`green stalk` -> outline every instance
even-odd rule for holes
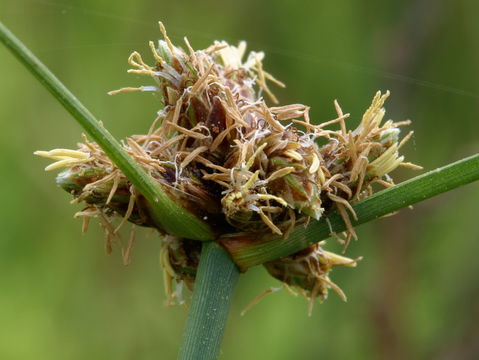
[[[67,110],[78,122],[93,140],[98,143],[108,156],[138,190],[149,202],[154,210],[155,216],[161,223],[165,231],[180,237],[206,241],[214,239],[214,234],[208,225],[173,202],[162,190],[157,184],[132,158],[122,147],[120,143],[113,137],[83,105],[52,73],[46,66],[42,63],[0,22],[0,39],[6,46]]]
[[[178,357],[179,360],[201,359],[205,360],[218,358],[220,346],[234,291],[240,272],[227,252],[215,242],[205,242],[203,246],[200,263],[195,281],[195,287],[192,300],[191,308],[189,312]]]
[[[377,193],[356,203],[353,207],[358,217],[357,223],[350,216],[353,226],[356,226],[390,213],[479,179],[479,153],[472,156],[413,178],[393,187]],[[226,235],[220,238],[220,242],[228,251],[237,265],[243,271],[250,267],[280,258],[291,254],[329,237],[332,231],[339,233],[347,229],[339,213],[328,214],[326,219],[311,223],[306,229],[302,226],[297,226],[287,239],[271,235],[262,236],[257,234],[253,241],[249,233]]]

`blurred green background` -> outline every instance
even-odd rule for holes
[[[334,118],[333,101],[337,97],[344,111],[353,114],[347,123],[356,125],[377,89],[392,90],[386,106],[388,119],[413,119],[414,138],[404,148],[408,159],[430,170],[479,151],[479,2],[465,0],[447,1],[322,1],[302,3],[289,1],[110,1],[1,1],[0,18],[71,89],[117,138],[147,131],[159,105],[153,96],[139,93],[109,97],[108,90],[148,83],[148,79],[127,75],[127,56],[136,49],[151,63],[147,42],[161,37],[156,21],[163,20],[172,39],[179,45],[185,34],[196,49],[205,47],[218,38],[234,43],[247,39],[249,49],[266,51],[265,68],[288,85],[287,89],[275,91],[283,104],[300,102],[310,105],[315,123]],[[160,244],[157,237],[146,238],[146,231],[139,231],[130,267],[123,267],[118,249],[109,257],[103,251],[103,236],[97,223],[91,224],[88,234],[81,236],[81,221],[71,217],[81,207],[68,204],[71,197],[55,186],[55,173],[44,173],[48,161],[32,156],[33,150],[60,147],[72,148],[80,138],[81,128],[4,47],[0,46],[0,195],[0,359],[175,359],[187,313],[180,307],[166,308],[158,256]],[[344,289],[350,301],[344,304],[334,292],[325,303],[316,305],[311,319],[307,315],[307,302],[282,291],[266,297],[243,317],[238,314],[260,291],[279,284],[260,267],[252,269],[240,278],[222,348],[221,359],[463,359],[479,357],[479,182],[429,200],[389,218],[364,225],[357,230],[361,241],[350,244],[348,256],[365,256],[357,269],[336,269],[331,278]],[[394,174],[398,182],[419,174],[403,168]],[[331,240],[328,248],[336,250],[340,247]]]

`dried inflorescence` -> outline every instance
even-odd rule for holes
[[[297,224],[308,224],[310,218],[318,220],[325,213],[337,208],[348,228],[342,240],[346,246],[351,237],[356,237],[349,216],[356,217],[351,203],[371,194],[373,181],[387,187],[394,185],[388,174],[399,165],[415,167],[398,154],[398,150],[411,135],[398,142],[399,127],[410,122],[388,122],[381,124],[384,113],[383,104],[389,93],[376,95],[355,131],[346,131],[345,120],[350,114],[344,114],[336,101],[337,118],[318,125],[311,124],[308,106],[299,104],[269,107],[261,96],[265,93],[276,102],[266,82],[284,86],[262,68],[263,53],[251,52],[244,63],[245,42],[236,47],[218,41],[207,49],[194,51],[185,37],[187,51],[173,45],[160,22],[164,38],[156,45],[149,42],[155,63],[149,66],[136,51],[130,57],[131,73],[150,76],[156,85],[122,89],[110,92],[152,91],[160,95],[163,107],[147,134],[129,137],[123,147],[158,183],[168,195],[186,209],[212,224],[219,234],[230,232],[269,231],[285,238]],[[86,208],[77,214],[87,220],[93,216],[99,217],[106,231],[108,248],[113,238],[119,236],[118,229],[127,221],[164,231],[151,214],[150,205],[97,145],[85,139],[76,151],[60,149],[36,153],[58,161],[46,169],[67,167],[57,180],[62,187],[73,194],[76,202],[85,202]],[[308,299],[325,298],[327,286],[339,289],[326,276],[333,265],[356,263],[325,251],[318,245],[286,258],[266,264],[268,271],[282,281],[305,290]],[[175,295],[170,284],[173,278],[192,289],[199,256],[199,244],[191,240],[168,237],[164,240],[162,255],[168,294]],[[124,219],[114,229],[108,218],[117,213]],[[290,280],[293,273],[302,274],[303,281]],[[340,130],[330,130],[325,127],[339,123]],[[319,147],[317,141],[320,137],[326,145]],[[125,256],[129,254],[129,247],[123,247]]]

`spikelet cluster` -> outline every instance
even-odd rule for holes
[[[399,142],[399,127],[409,122],[382,122],[384,114],[383,104],[389,93],[376,95],[358,127],[353,132],[346,129],[345,120],[350,114],[344,114],[336,101],[337,118],[315,126],[310,120],[308,106],[297,104],[269,107],[263,98],[265,93],[273,103],[277,102],[268,85],[285,86],[264,70],[262,65],[263,53],[251,52],[244,61],[246,45],[243,41],[236,47],[223,42],[216,42],[206,49],[194,51],[185,37],[186,50],[172,44],[160,22],[164,39],[150,45],[154,63],[148,65],[137,51],[129,57],[130,73],[144,75],[152,79],[152,85],[114,90],[110,94],[139,91],[156,93],[161,100],[162,107],[147,134],[128,137],[123,147],[149,174],[170,197],[190,212],[206,220],[220,233],[264,231],[286,237],[297,224],[305,225],[312,219],[319,220],[324,214],[337,208],[348,228],[344,235],[334,235],[346,245],[355,234],[350,219],[357,217],[350,203],[372,194],[371,183],[377,182],[387,187],[394,185],[388,174],[399,165],[413,167],[397,152],[412,133]],[[99,217],[107,235],[107,249],[111,249],[111,243],[117,238],[127,262],[132,244],[124,245],[118,230],[126,221],[164,231],[151,214],[150,205],[97,145],[84,138],[77,150],[58,149],[36,154],[57,160],[46,169],[67,168],[57,177],[57,182],[74,196],[74,202],[84,202],[86,207],[75,216],[84,216],[86,228],[90,217]],[[329,286],[342,294],[327,275],[333,265],[355,265],[355,261],[324,251],[319,244],[297,254],[266,264],[267,270],[276,278],[303,291],[308,299],[325,298]],[[161,258],[165,274],[165,284],[171,299],[180,292],[172,289],[173,279],[192,289],[200,252],[200,243],[165,235]],[[115,228],[109,219],[116,215],[123,218]],[[340,130],[326,129],[335,123]],[[326,145],[317,146],[319,138]]]
[[[332,268],[336,266],[346,266],[355,267],[359,258],[353,260],[336,254],[323,249],[325,242],[323,241],[302,250],[289,256],[270,262],[263,264],[270,274],[282,282],[299,290],[304,297],[309,300],[310,304],[309,309],[309,315],[311,315],[314,302],[318,297],[320,301],[324,301],[328,295],[328,289],[331,288],[338,293],[341,298],[346,302],[346,296],[342,290],[334,283],[329,279],[329,274]]]

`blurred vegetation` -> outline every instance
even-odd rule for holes
[[[352,113],[349,123],[356,124],[377,89],[390,90],[392,95],[386,104],[387,116],[396,120],[412,118],[415,135],[405,148],[409,160],[432,169],[479,151],[479,25],[476,18],[479,3],[465,0],[449,1],[354,1],[297,3],[285,1],[242,2],[202,1],[155,1],[127,2],[6,0],[0,3],[1,20],[41,59],[118,138],[147,130],[156,113],[159,100],[147,94],[106,96],[108,90],[145,83],[145,79],[126,74],[128,56],[133,49],[148,54],[147,41],[161,37],[156,22],[161,19],[177,44],[185,34],[195,48],[203,48],[218,38],[234,43],[245,38],[250,49],[266,51],[265,68],[287,84],[288,89],[275,91],[282,103],[304,103],[312,106],[312,117],[317,123],[334,117],[333,99],[337,98],[345,111]],[[0,210],[0,359],[102,359],[175,358],[187,313],[180,307],[166,308],[158,257],[159,239],[140,230],[129,268],[122,265],[118,250],[108,257],[103,250],[103,236],[97,224],[91,224],[88,234],[81,236],[81,222],[71,217],[80,208],[69,204],[70,196],[54,186],[55,173],[43,173],[46,162],[32,156],[34,150],[73,146],[80,138],[81,130],[65,111],[5,49],[0,46],[0,124],[0,191],[2,202]],[[345,305],[333,292],[325,303],[316,305],[312,318],[307,317],[307,301],[291,297],[285,290],[268,296],[241,318],[238,313],[262,290],[279,284],[260,267],[252,269],[240,279],[221,353],[223,359],[344,359],[417,359],[430,358],[441,359],[476,358],[479,353],[479,229],[478,214],[479,184],[475,183],[425,202],[396,215],[358,228],[359,242],[351,244],[347,255],[365,257],[356,270],[338,268],[331,277],[346,291],[349,301]],[[406,168],[394,174],[400,180],[417,175]],[[329,241],[330,248],[340,248],[334,241]]]

